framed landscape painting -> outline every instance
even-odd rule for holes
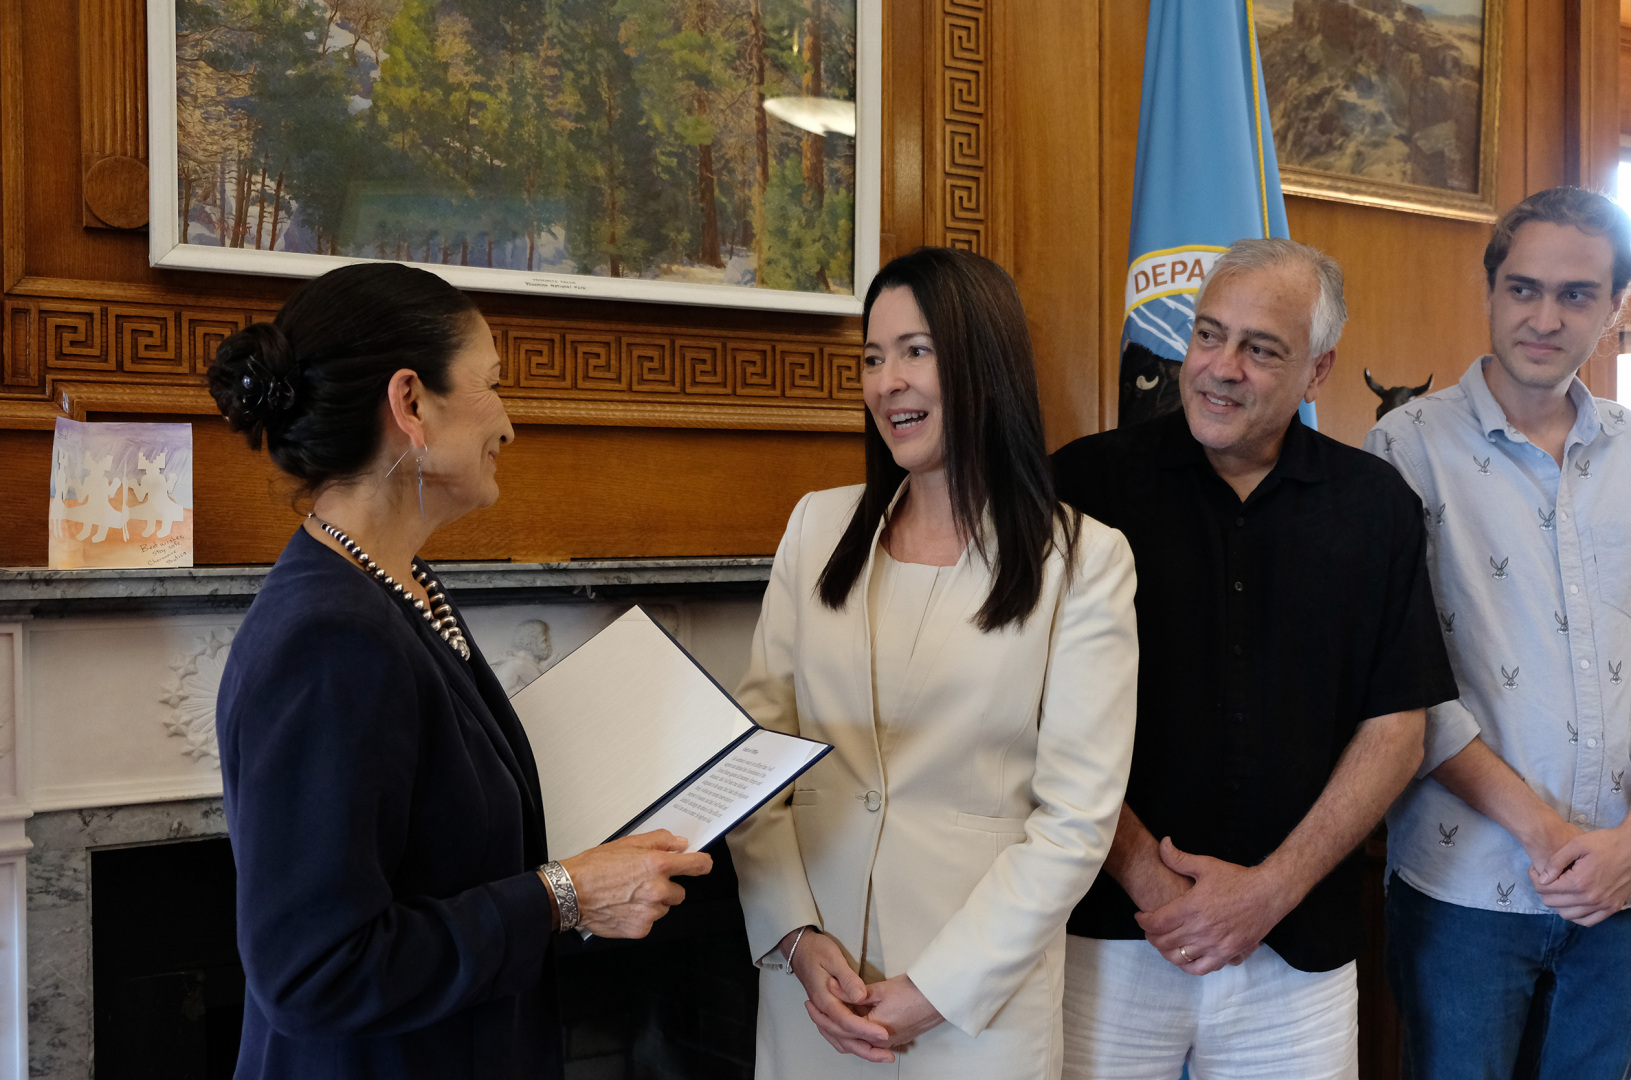
[[[1252,9],[1284,192],[1473,220],[1493,220],[1503,0],[1254,0]]]
[[[151,260],[155,266],[310,277],[352,260],[385,259],[424,265],[464,289],[856,314],[877,264],[880,167],[881,0],[148,0],[152,180]]]

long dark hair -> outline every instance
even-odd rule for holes
[[[982,632],[1023,623],[1037,606],[1056,521],[1063,525],[1067,574],[1073,564],[1079,517],[1057,501],[1046,455],[1031,342],[1018,292],[1010,276],[994,262],[965,250],[925,247],[890,261],[872,280],[861,319],[865,338],[874,304],[887,288],[908,287],[924,317],[934,345],[941,398],[944,465],[954,520],[960,533],[971,537],[977,552],[994,571],[991,589],[975,620]],[[907,472],[897,465],[869,411],[865,418],[866,484],[862,499],[818,581],[817,594],[829,608],[843,608],[865,565],[878,526]],[[990,509],[996,550],[987,550],[981,527],[982,512]]]
[[[367,262],[340,267],[310,282],[293,295],[270,323],[255,323],[224,340],[208,373],[210,392],[235,431],[244,433],[252,450],[264,440],[274,464],[302,483],[305,494],[360,473],[376,454],[383,434],[379,410],[394,372],[412,369],[432,393],[447,393],[451,360],[477,326],[475,305],[463,293],[430,272],[392,262]]]

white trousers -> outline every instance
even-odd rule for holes
[[[1264,945],[1242,964],[1199,977],[1180,971],[1144,940],[1101,940],[1068,935],[1063,1006],[1064,1080],[1176,1080],[1187,1063],[1192,1080],[1357,1080],[1357,982],[1354,962],[1331,972],[1307,973],[1293,968]]]

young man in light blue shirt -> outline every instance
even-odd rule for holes
[[[1458,385],[1388,413],[1367,436],[1366,448],[1392,462],[1422,499],[1429,532],[1428,560],[1443,633],[1462,696],[1429,710],[1425,760],[1417,779],[1389,812],[1388,969],[1403,1021],[1406,1077],[1448,1080],[1465,1077],[1621,1078],[1631,1066],[1631,795],[1631,679],[1621,673],[1631,654],[1631,436],[1625,408],[1591,395],[1575,375],[1617,320],[1631,273],[1631,220],[1606,197],[1574,188],[1557,188],[1530,196],[1498,221],[1485,255],[1492,354],[1475,360]]]

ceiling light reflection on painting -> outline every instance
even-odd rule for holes
[[[854,138],[856,131],[856,110],[854,102],[821,97],[795,96],[767,98],[764,102],[765,112],[793,126],[818,135],[839,134]]]

